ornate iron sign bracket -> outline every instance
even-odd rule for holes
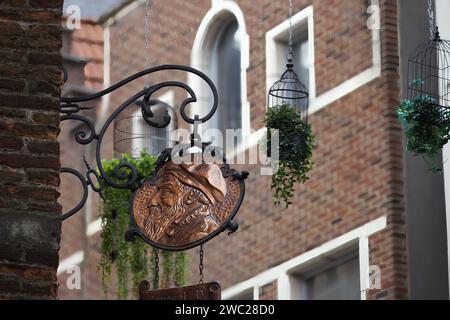
[[[131,240],[136,235],[141,237],[148,243],[156,248],[175,251],[188,249],[205,243],[225,230],[236,231],[238,226],[233,220],[242,203],[245,192],[244,180],[248,177],[248,172],[238,172],[230,169],[225,160],[221,164],[211,163],[177,163],[173,155],[181,155],[187,148],[200,143],[203,152],[207,148],[212,149],[206,144],[202,144],[196,129],[199,123],[204,123],[211,119],[218,107],[218,94],[215,85],[204,73],[190,67],[178,65],[162,65],[139,72],[100,92],[83,97],[61,98],[61,121],[79,121],[88,129],[80,129],[75,135],[75,141],[83,146],[95,142],[95,158],[97,170],[92,169],[85,160],[87,171],[83,173],[71,168],[61,168],[61,173],[73,174],[80,182],[83,189],[82,199],[75,207],[62,215],[63,220],[67,219],[83,208],[87,201],[89,188],[100,194],[106,185],[120,189],[131,189],[134,193],[130,215],[132,229],[127,232],[127,240]],[[178,145],[172,149],[167,149],[159,156],[156,168],[152,176],[139,182],[137,167],[126,161],[121,161],[114,170],[114,176],[109,177],[102,166],[101,149],[106,132],[121,113],[141,99],[141,116],[150,127],[161,128],[168,126],[172,120],[169,115],[164,116],[163,123],[155,122],[150,102],[152,94],[166,87],[176,87],[184,89],[189,95],[180,105],[180,114],[184,121],[194,125],[194,132],[191,136],[191,146]],[[144,88],[121,104],[106,120],[98,132],[92,120],[78,113],[85,109],[80,103],[92,101],[108,94],[138,79],[153,73],[168,70],[175,70],[191,73],[203,79],[211,90],[213,98],[211,109],[202,119],[197,114],[191,119],[186,110],[189,104],[198,101],[195,93],[187,84],[177,81],[167,81]],[[212,147],[213,153],[222,151],[217,148]],[[67,72],[64,79],[67,81]]]

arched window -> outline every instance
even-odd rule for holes
[[[210,62],[209,75],[213,80],[217,87],[219,95],[219,107],[218,111],[211,122],[213,128],[219,129],[225,135],[225,129],[234,129],[242,127],[241,110],[242,97],[241,88],[241,43],[239,25],[237,19],[230,15],[230,18],[217,29],[214,42],[210,49]]]
[[[212,1],[212,8],[207,12],[200,25],[193,45],[190,65],[208,75],[213,81],[217,88],[219,96],[219,107],[213,118],[201,127],[203,141],[210,141],[215,145],[224,147],[226,153],[230,155],[241,147],[245,137],[249,136],[251,128],[250,121],[250,105],[247,99],[247,70],[249,63],[249,39],[243,14],[236,2],[227,0]],[[204,82],[199,77],[191,76],[188,83],[197,95],[197,103],[191,106],[189,111],[192,116],[196,114],[203,116],[210,110],[212,96],[211,92]],[[219,129],[224,140],[220,141],[216,139],[217,130],[210,131],[207,129]],[[225,129],[235,129],[228,138]]]

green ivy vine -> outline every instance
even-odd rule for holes
[[[314,139],[310,125],[302,119],[301,115],[297,113],[295,109],[289,105],[285,104],[269,108],[266,113],[264,121],[268,131],[266,138],[268,145],[271,145],[272,137],[271,130],[275,129],[279,130],[279,143],[278,147],[279,155],[278,170],[272,177],[271,189],[275,191],[273,196],[275,205],[280,205],[283,203],[286,208],[291,204],[290,199],[294,194],[294,187],[295,183],[305,183],[308,179],[307,173],[313,168],[312,154],[314,145]]]
[[[450,138],[450,125],[446,124],[438,126],[431,121],[426,121],[425,117],[429,117],[429,119],[441,119],[443,115],[443,111],[441,107],[437,106],[433,98],[426,95],[419,95],[413,100],[406,99],[402,101],[400,105],[397,109],[397,114],[405,129],[406,146],[407,150],[417,155],[422,155],[424,159],[435,163],[430,170],[437,172],[441,171],[440,167],[436,162],[440,151]],[[423,111],[426,107],[426,113]]]
[[[125,234],[130,226],[130,218],[129,214],[132,192],[126,189],[116,189],[105,184],[102,193],[103,203],[101,207],[102,230],[101,256],[98,268],[102,274],[103,290],[106,298],[111,283],[114,265],[117,277],[117,299],[129,299],[129,287],[131,283],[133,296],[138,297],[138,284],[149,276],[149,271],[154,275],[156,267],[152,261],[151,268],[148,267],[148,259],[150,255],[153,262],[157,250],[147,245],[143,240],[137,237],[131,242],[125,241]],[[189,264],[187,252],[174,253],[162,251],[162,269],[160,273],[161,285],[168,287],[172,285],[180,286],[188,284],[188,268]],[[125,153],[120,160],[116,158],[102,162],[105,173],[110,177],[114,177],[114,169],[122,160],[133,164],[138,169],[139,180],[150,176],[155,167],[156,158],[143,151],[139,159],[135,159]],[[159,288],[160,283],[153,283],[153,288]]]

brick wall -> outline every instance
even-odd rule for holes
[[[276,288],[277,290],[277,285],[275,281],[272,282],[259,288],[259,299],[262,300],[276,300],[277,298],[277,293]]]
[[[383,290],[371,292],[368,298],[408,298],[407,287],[406,245],[404,223],[403,165],[400,127],[394,113],[394,107],[398,102],[400,94],[399,87],[396,1],[381,1],[382,76],[310,116],[317,144],[314,155],[315,167],[307,184],[298,186],[293,204],[287,211],[274,207],[271,200],[270,178],[260,176],[258,167],[244,168],[252,173],[247,183],[246,198],[238,216],[242,228],[229,238],[223,235],[207,244],[205,250],[205,274],[208,280],[218,280],[224,288],[245,280],[273,266],[297,256],[380,216],[388,216],[388,229],[368,239],[371,249],[370,262],[381,267]],[[367,8],[371,2],[362,0],[337,1],[325,0],[303,1],[293,1],[296,13],[312,3],[314,7],[315,58],[317,94],[321,94],[371,66],[372,58],[371,32],[367,27]],[[151,15],[150,51],[151,65],[167,63],[189,64],[194,37],[204,16],[211,6],[211,1],[172,1],[169,7],[165,1],[154,0]],[[247,74],[248,96],[253,129],[261,128],[266,106],[265,59],[265,33],[286,19],[288,1],[260,1],[255,6],[252,1],[236,1],[243,12],[250,41],[250,64]],[[143,50],[135,50],[129,55],[129,48],[143,48],[143,26],[135,22],[143,20],[144,10],[136,10],[116,23],[111,29],[112,83],[143,68]],[[114,106],[123,97],[143,87],[141,83],[116,95]],[[197,280],[197,251],[193,250],[193,281]],[[153,76],[152,81],[168,80],[162,77]],[[263,296],[271,295],[272,290],[263,290]]]
[[[395,0],[381,1],[381,22],[382,72],[381,76],[315,113],[310,117],[317,144],[314,154],[315,166],[308,183],[297,186],[294,202],[288,210],[274,207],[271,199],[270,178],[259,176],[259,167],[249,166],[242,168],[251,172],[247,185],[246,198],[237,217],[241,225],[238,232],[229,237],[223,234],[205,246],[205,279],[219,282],[225,288],[250,278],[267,269],[299,255],[381,216],[387,216],[388,228],[369,238],[370,263],[380,266],[382,289],[369,292],[368,297],[372,299],[408,299],[404,194],[402,135],[394,110],[400,98],[398,67],[397,9]],[[314,21],[317,94],[321,94],[371,66],[372,58],[371,32],[367,27],[367,8],[371,3],[365,0],[334,1],[330,0],[293,0],[295,11],[299,11],[310,4],[314,5]],[[190,64],[191,51],[196,33],[203,18],[212,5],[210,0],[172,1],[153,0],[150,19],[150,64]],[[266,106],[266,70],[265,33],[286,19],[288,10],[286,1],[259,0],[257,5],[248,0],[236,0],[243,13],[250,40],[250,64],[247,74],[248,98],[250,105],[251,127],[255,129],[261,128]],[[111,28],[111,83],[115,82],[144,68],[144,8],[142,6],[113,24]],[[142,80],[112,94],[111,107],[116,106],[145,86]],[[186,80],[186,76],[173,73],[161,73],[151,77],[151,83],[168,80]],[[276,282],[260,289],[261,298],[276,298]],[[192,252],[192,283],[198,280],[198,249]],[[92,276],[95,272],[95,263],[90,262],[90,268],[85,270]],[[177,101],[183,98],[183,92],[177,90]]]
[[[382,205],[386,210],[386,214],[388,218],[388,228],[370,238],[370,263],[381,267],[382,277],[382,290],[371,290],[368,295],[369,298],[398,299],[404,299],[409,297],[408,280],[407,253],[405,196],[404,191],[405,184],[403,170],[404,161],[403,156],[403,133],[393,107],[399,104],[400,98],[399,54],[397,1],[383,1],[381,8],[382,27],[381,31],[382,51],[382,67],[383,79],[381,89],[384,93],[383,102],[386,107],[382,114],[385,120],[383,127],[386,136],[386,141],[389,152],[387,152],[382,163],[388,174],[383,180],[388,187],[386,200]]]
[[[90,21],[81,21],[81,28],[72,30],[64,29],[63,34],[63,51],[64,65],[68,72],[69,77],[62,94],[64,96],[78,96],[87,94],[101,89],[103,85],[103,31],[100,25]],[[94,253],[88,245],[86,234],[87,225],[98,218],[98,196],[92,191],[87,205],[76,214],[63,222],[61,238],[61,249],[59,253],[60,261],[63,261],[79,251],[84,252],[85,261],[80,266],[82,270],[90,263],[90,255]],[[86,167],[83,161],[83,157],[94,166],[95,162],[94,149],[92,145],[86,146],[76,143],[75,137],[79,129],[89,130],[78,121],[63,121],[61,125],[61,132],[59,138],[61,146],[61,166],[73,168],[81,172],[86,172]],[[83,195],[83,191],[77,179],[70,175],[62,175],[61,180],[61,188],[62,192],[59,202],[61,203],[63,212],[70,210],[79,202]],[[72,273],[62,270],[58,276],[59,290],[59,297],[63,299],[68,298],[84,299],[91,297],[87,294],[93,291],[86,288],[93,282],[85,278],[92,273],[81,272],[82,289],[78,290],[67,290],[67,278]],[[91,110],[79,113],[95,122],[97,116],[100,112],[101,99],[88,102],[89,107],[98,107]],[[101,296],[101,289],[98,283],[98,296]],[[62,25],[66,27],[66,21],[62,20]],[[88,210],[90,206],[92,210],[91,216]],[[93,277],[99,275],[94,272]]]
[[[59,103],[61,79],[61,31],[60,22],[63,0],[4,0],[0,4],[0,212],[0,297],[5,299],[26,298],[53,299],[57,297],[56,273],[57,266],[61,224],[60,219],[61,209],[57,203],[59,182],[59,144],[57,140],[59,129]]]

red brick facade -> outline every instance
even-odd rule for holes
[[[369,299],[408,299],[403,163],[402,134],[394,109],[400,100],[398,40],[396,0],[380,1],[381,13],[381,76],[312,114],[310,118],[317,146],[314,152],[315,165],[306,184],[297,186],[293,203],[287,210],[274,207],[271,200],[270,177],[260,176],[258,166],[245,166],[251,175],[247,181],[246,198],[237,218],[240,223],[238,232],[229,237],[223,234],[205,246],[205,280],[217,281],[226,288],[251,278],[268,269],[300,255],[382,216],[387,216],[387,228],[369,238],[369,262],[381,268],[381,289],[368,292]],[[315,76],[317,96],[372,67],[372,32],[367,26],[367,11],[370,1],[360,0],[337,1],[327,0],[293,0],[296,13],[312,4],[314,13]],[[211,7],[210,0],[170,1],[154,0],[151,8],[150,23],[150,65],[171,64],[190,65],[191,49],[201,21]],[[250,103],[251,128],[261,129],[266,106],[266,65],[265,36],[267,32],[285,20],[288,12],[287,1],[258,0],[255,6],[255,1],[237,0],[243,14],[250,39],[250,63],[247,73],[247,98]],[[111,64],[111,84],[144,68],[144,7],[140,7],[115,21],[110,28]],[[110,112],[128,97],[142,89],[144,82],[139,82],[112,94]],[[277,282],[259,288],[260,298],[277,298]],[[91,285],[101,274],[95,274],[95,261],[99,254],[94,252],[85,276]],[[176,78],[174,73],[162,73],[151,77],[152,83]],[[192,283],[197,281],[197,250],[192,250]],[[79,293],[68,292],[62,298],[75,298]],[[177,101],[184,97],[182,91],[177,91]],[[102,298],[90,291],[88,297]],[[98,234],[89,242],[96,243],[99,239]],[[176,80],[187,80],[184,74]]]
[[[59,131],[59,109],[60,87],[62,78],[61,39],[60,21],[62,13],[63,0],[4,0],[0,4],[0,212],[0,299],[55,299],[57,295],[56,274],[61,227],[60,217],[61,209],[57,201],[59,194],[59,171],[60,167],[58,135]]]

